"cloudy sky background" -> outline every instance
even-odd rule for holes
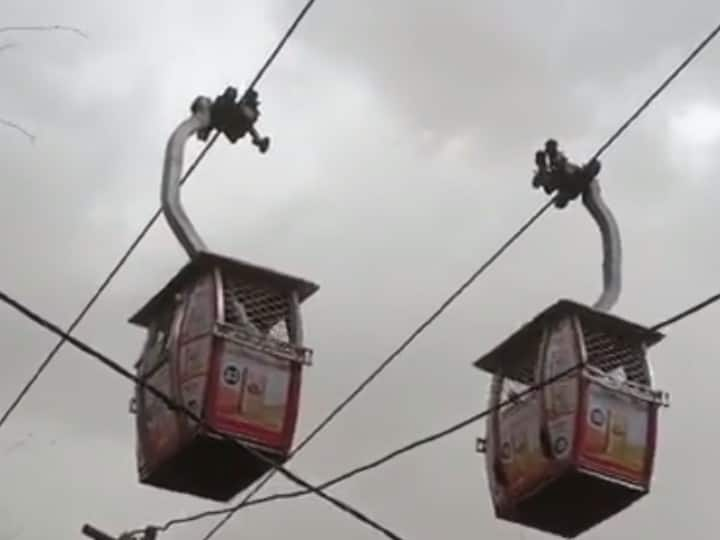
[[[299,434],[301,438],[545,200],[530,187],[534,151],[551,135],[578,161],[588,157],[720,18],[713,2],[700,0],[691,5],[637,1],[519,3],[406,0],[357,2],[320,0],[259,86],[262,116],[257,127],[274,141],[264,157],[244,141],[232,147],[223,139],[208,155],[184,190],[185,205],[211,249],[314,279],[322,288],[306,305],[307,342],[316,350],[316,362],[305,379]],[[18,43],[0,54],[0,117],[19,123],[38,137],[34,145],[12,129],[0,129],[0,240],[4,249],[0,287],[63,326],[69,323],[157,207],[164,144],[196,95],[220,94],[228,84],[245,86],[303,4],[301,0],[108,2],[32,0],[0,4],[0,25],[65,24],[83,28],[90,40],[68,33],[2,33],[0,43]],[[600,291],[600,237],[580,204],[561,212],[551,210],[325,432],[292,462],[291,469],[317,483],[483,409],[489,378],[471,368],[471,362],[559,296],[591,303]],[[114,533],[212,507],[203,501],[137,485],[132,417],[126,412],[132,386],[92,359],[67,345],[0,433],[0,540],[78,537],[85,521]],[[719,190],[716,175],[720,130],[720,44],[712,45],[604,157],[601,186],[623,229],[624,291],[614,312],[644,323],[654,323],[716,291],[720,257],[715,249]],[[672,408],[663,412],[653,494],[587,535],[586,539],[711,538],[720,525],[715,502],[718,478],[713,456],[720,434],[714,415],[719,369],[716,363],[718,308],[712,308],[671,328],[652,356],[658,386],[671,392]],[[332,492],[408,539],[452,538],[541,539],[547,536],[493,519],[481,455],[474,454],[474,438],[485,430],[478,425],[334,488]],[[138,356],[144,335],[125,320],[185,262],[185,255],[162,220],[146,238],[76,334],[129,368]],[[314,496],[243,510],[217,538],[340,537],[351,540],[377,539],[378,534]],[[54,343],[56,338],[2,307],[0,408],[6,407]],[[165,532],[162,539],[196,540],[215,522],[210,520]],[[277,478],[264,493],[294,488]],[[193,141],[189,158],[202,147]]]

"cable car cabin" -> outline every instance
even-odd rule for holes
[[[279,464],[286,460],[291,448],[298,412],[302,367],[310,363],[311,351],[303,346],[300,304],[318,289],[314,283],[206,252],[197,255],[129,321],[147,329],[147,340],[136,368],[139,377],[194,412],[215,429],[235,438]],[[228,501],[271,468],[238,445],[208,434],[180,412],[174,412],[149,392],[137,386],[135,394],[138,469],[141,483],[219,501]]]
[[[493,374],[490,401],[493,412],[487,421],[485,447],[487,474],[496,517],[571,539],[617,513],[649,492],[656,442],[658,406],[666,405],[667,395],[652,389],[651,371],[645,356],[646,348],[662,340],[662,334],[570,301],[562,300],[549,308],[491,352],[476,362],[475,366]],[[537,392],[522,391],[550,380],[554,380]],[[576,365],[578,369],[558,377]]]

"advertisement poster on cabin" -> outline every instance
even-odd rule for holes
[[[532,398],[527,401],[515,404],[502,421],[501,430],[503,434],[500,451],[500,455],[508,482],[508,492],[514,496],[522,493],[541,478],[545,471],[546,460],[542,453],[539,442],[540,418],[537,398]]]
[[[622,395],[592,383],[588,388],[588,395],[585,432],[583,439],[583,457],[595,466],[610,473],[618,473],[635,481],[642,482],[644,478],[644,471],[647,454],[648,420],[648,405],[629,396]]]
[[[266,353],[250,350],[231,342],[226,342],[221,361],[216,413],[222,421],[238,422],[254,425],[262,429],[274,432],[282,432],[288,400],[290,377],[289,366]]]

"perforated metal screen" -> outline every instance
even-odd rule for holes
[[[239,326],[251,325],[261,333],[283,342],[289,342],[289,337],[286,319],[290,309],[288,295],[284,292],[273,290],[265,285],[249,281],[227,271],[223,271],[222,275],[225,310],[225,322]]]
[[[588,366],[600,376],[611,376],[627,382],[637,388],[646,388],[648,392],[652,383],[649,368],[642,345],[636,342],[632,342],[617,335],[612,335],[600,329],[590,327],[586,323],[581,325]],[[536,364],[538,360],[538,343],[527,343],[525,351],[510,359],[504,367],[501,383],[494,389],[500,401],[512,399],[530,386],[539,382],[536,375]]]
[[[591,366],[598,369],[607,374],[615,372],[627,381],[642,385],[649,386],[651,382],[649,371],[643,350],[640,344],[629,344],[616,336],[612,336],[598,330],[590,329],[583,325],[583,332],[587,354],[587,363]]]

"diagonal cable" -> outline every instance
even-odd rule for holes
[[[307,435],[292,452],[290,458],[294,456],[315,438],[347,406],[369,385],[424,331],[481,275],[550,208],[554,201],[554,197],[548,201],[538,210],[507,240],[421,324],[368,376]],[[205,535],[204,540],[208,540],[244,505],[267,484],[274,474],[274,470],[265,475],[248,493],[234,511],[227,514]]]
[[[293,482],[301,486],[325,500],[337,508],[378,531],[392,540],[403,540],[401,537],[384,526],[348,504],[330,495],[299,477],[284,466],[278,464],[255,449],[215,428],[198,415],[186,407],[180,404],[142,378],[135,375],[119,364],[90,346],[65,332],[47,319],[34,312],[29,308],[3,291],[0,291],[0,300],[40,326],[59,336],[64,337],[68,342],[81,351],[94,358],[120,375],[146,390],[163,402],[169,409],[184,415],[203,428],[206,432],[239,446],[255,458],[265,463]]]
[[[66,334],[72,334],[112,281],[161,215],[162,211],[158,209],[144,227],[101,284],[66,330]],[[67,341],[65,337],[61,337],[57,343],[49,352],[33,374],[0,418],[0,429],[9,418],[59,351]],[[287,42],[316,0],[308,0],[282,38],[273,50],[253,79],[246,92],[254,89]],[[181,185],[185,183],[204,157],[220,136],[220,132],[216,131],[192,163],[180,181]]]
[[[325,490],[370,470],[376,469],[405,454],[451,435],[471,425],[518,400],[537,392],[583,366],[573,366],[545,380],[530,386],[511,398],[507,398],[484,410],[460,421],[444,429],[409,443],[381,457],[363,465],[352,469],[318,485],[319,489]],[[240,503],[226,508],[206,511],[188,516],[169,520],[165,524],[153,526],[157,530],[166,531],[175,526],[197,521],[219,515],[226,517],[231,516],[240,509],[270,502],[300,497],[312,493],[306,489],[273,494],[252,500],[245,499]],[[712,305],[720,300],[720,292],[697,304],[650,327],[649,331],[658,331],[687,318]]]
[[[385,360],[342,402],[326,417],[294,451],[293,455],[301,449],[323,429],[354,399],[430,324],[493,262],[553,204],[554,198],[549,201],[534,215],[493,255],[483,267],[467,281],[427,320],[395,351]],[[720,23],[704,38],[676,68],[627,119],[594,154],[590,161],[598,159],[647,109],[691,63],[706,46],[716,37],[720,30]],[[270,479],[274,475],[274,470],[261,479],[240,504],[248,502]],[[231,512],[223,517],[206,535],[202,540],[209,540],[232,516],[235,512]]]

